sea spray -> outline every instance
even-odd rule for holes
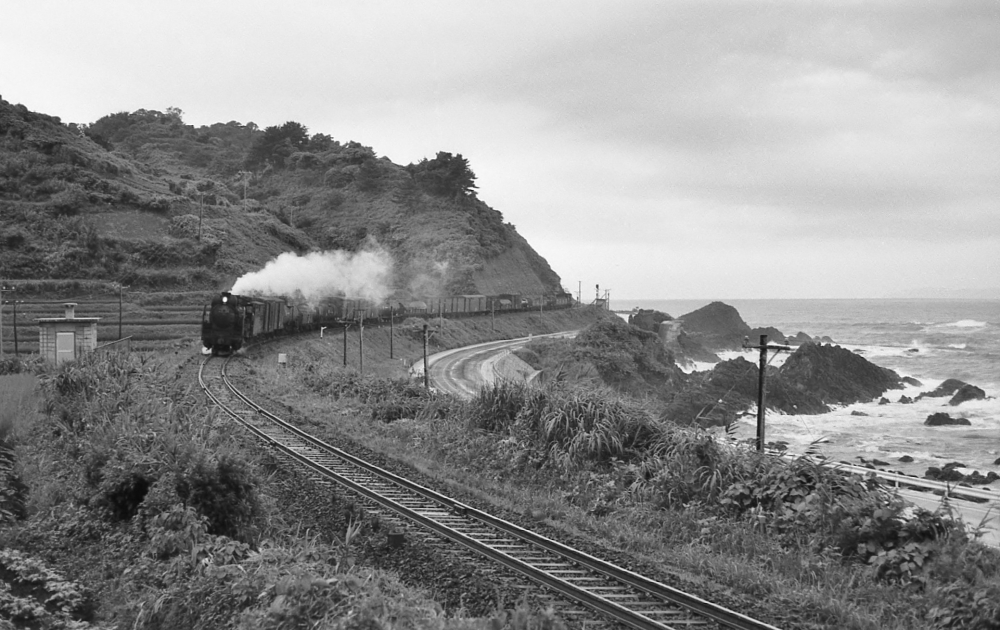
[[[326,297],[342,295],[381,302],[389,296],[393,266],[391,257],[387,251],[378,245],[373,245],[359,252],[334,251],[312,252],[301,256],[292,252],[283,253],[267,263],[262,270],[248,273],[238,279],[231,289],[232,293],[242,295],[300,295],[311,303]]]

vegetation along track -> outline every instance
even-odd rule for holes
[[[211,356],[200,365],[199,382],[209,399],[258,438],[279,458],[307,468],[314,479],[321,483],[336,483],[361,496],[369,508],[390,522],[409,522],[503,566],[527,580],[546,587],[568,601],[587,610],[563,610],[562,614],[594,615],[641,630],[721,627],[742,630],[777,630],[776,628],[617,566],[466,505],[371,464],[309,435],[262,408],[230,382],[225,371],[230,359],[225,360],[216,374],[207,369]]]

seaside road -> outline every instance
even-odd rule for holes
[[[438,389],[464,399],[472,398],[482,386],[493,382],[495,378],[492,366],[503,355],[538,338],[555,337],[573,338],[579,331],[567,331],[556,333],[483,343],[437,353],[428,357],[429,379],[432,385]],[[415,376],[422,377],[423,371],[422,362],[418,362],[410,370]]]

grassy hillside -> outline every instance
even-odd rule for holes
[[[66,279],[116,281],[141,289],[178,290],[229,288],[236,277],[258,269],[279,253],[337,249],[354,252],[377,243],[393,256],[397,295],[504,292],[534,294],[561,290],[559,277],[499,213],[475,196],[475,174],[463,156],[442,152],[417,164],[397,165],[355,141],[342,142],[293,122],[261,130],[255,124],[231,122],[199,127],[185,124],[179,109],[110,114],[88,125],[69,124],[0,99],[0,276],[6,280]]]

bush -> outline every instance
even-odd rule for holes
[[[72,216],[78,214],[82,207],[88,204],[88,196],[82,187],[77,184],[69,184],[66,188],[52,197],[47,205],[59,215],[66,216]]]
[[[142,205],[143,208],[154,212],[163,213],[167,213],[171,208],[171,202],[168,198],[160,196],[155,196],[145,201]]]
[[[207,519],[209,533],[244,540],[251,540],[249,532],[254,519],[261,513],[255,482],[247,466],[241,461],[229,455],[224,454],[213,460],[203,451],[178,478],[176,490],[179,497]]]

